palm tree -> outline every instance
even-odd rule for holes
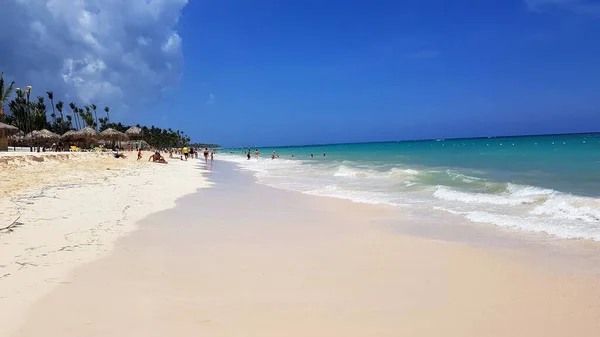
[[[81,127],[84,128],[82,127],[88,126],[87,125],[83,108],[78,108],[78,114],[81,119]],[[87,105],[86,108],[87,110]]]
[[[110,111],[109,107],[106,106],[104,109],[105,113],[106,111],[107,120],[107,124],[110,123],[109,111]]]
[[[8,105],[11,111],[14,118],[15,118],[16,125],[20,129],[24,131],[27,129],[27,104],[24,92],[19,88],[15,88],[16,97],[10,101]]]
[[[64,121],[64,117],[62,112],[63,110],[64,103],[62,101],[58,101],[56,105],[55,105],[57,110],[58,110],[60,114],[60,118]]]
[[[47,94],[49,100],[50,100],[52,108],[52,115],[51,115],[55,124],[56,124],[56,119],[55,108],[53,98],[53,93],[52,91],[48,91]]]
[[[37,99],[38,101],[35,103],[31,102],[32,120],[33,123],[32,128],[34,130],[39,130],[43,129],[47,127],[46,106],[44,102],[44,96],[38,96]]]
[[[14,84],[14,81],[9,84],[5,89],[5,85],[3,77],[3,73],[0,73],[0,115],[4,115],[4,105],[8,100],[12,92]]]
[[[78,109],[75,103],[71,102],[70,104],[69,102],[69,106],[72,110],[73,118],[75,121],[75,126],[78,130],[80,128],[79,126],[79,122],[77,117]]]
[[[56,104],[56,109],[59,111],[60,115],[60,124],[57,131],[61,134],[67,131],[66,128],[66,123],[64,119],[63,112],[62,113],[64,104],[62,101],[58,101]]]
[[[94,113],[96,128],[98,125],[98,120],[96,111],[97,107],[95,104],[91,104],[91,107]]]

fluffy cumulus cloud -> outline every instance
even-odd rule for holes
[[[176,30],[179,17],[188,0],[2,0],[0,39],[0,72],[4,72],[5,79],[14,79],[20,85],[33,84],[35,95],[52,89],[62,100],[113,105],[137,104],[152,101],[178,80],[181,72],[181,39]]]

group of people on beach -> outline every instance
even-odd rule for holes
[[[189,158],[194,159],[198,159],[199,155],[200,149],[186,146],[181,149],[171,149],[167,152],[169,153],[169,158],[175,158],[175,156],[179,156],[181,160],[187,161]],[[213,161],[215,152],[210,150],[206,147],[203,151],[205,162],[209,162],[208,161],[209,156],[212,162]]]
[[[278,154],[274,151],[273,150],[271,157],[272,160],[279,158],[280,158],[279,154]],[[254,152],[254,157],[255,159],[259,159],[260,153],[258,149],[257,148]],[[246,153],[247,160],[250,160],[252,156],[251,154],[251,150],[249,148],[248,151]],[[314,158],[314,154],[311,153],[309,157]],[[323,157],[326,157],[326,153],[323,153]],[[290,156],[293,158],[296,156],[292,155]]]
[[[163,153],[169,153],[169,158],[174,159],[178,156],[181,161],[185,160],[186,161],[190,158],[194,158],[198,159],[198,149],[194,148],[190,148],[186,146],[180,149],[163,149]],[[148,161],[155,163],[168,164],[164,156],[162,155],[160,150],[156,149],[153,154],[149,157]],[[215,152],[205,148],[203,152],[204,157],[207,164],[209,156],[211,161],[214,161],[214,156]],[[113,154],[115,158],[122,158],[124,159],[128,157],[124,153],[120,152],[116,149]],[[137,151],[137,161],[141,160],[143,156],[141,147]]]

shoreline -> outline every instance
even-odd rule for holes
[[[16,329],[24,318],[24,312],[34,303],[58,285],[68,281],[70,272],[76,267],[110,254],[116,241],[121,237],[137,229],[139,220],[157,211],[175,207],[175,201],[183,196],[209,186],[199,162],[185,162],[173,161],[166,165],[151,164],[144,161],[137,162],[133,152],[125,159],[116,159],[109,153],[46,153],[23,153],[0,156],[0,164],[5,172],[19,172],[19,174],[5,174],[0,180],[3,192],[0,196],[0,229],[16,222],[17,226],[0,232],[0,322],[0,335],[9,335],[9,331]]]
[[[359,153],[367,150],[338,148],[324,149],[307,149],[297,148],[280,154],[281,158],[275,161],[264,158],[249,160],[239,154],[229,153],[222,154],[224,159],[237,164],[241,170],[253,172],[257,180],[262,184],[312,195],[335,197],[368,204],[384,204],[400,208],[409,213],[420,213],[422,219],[429,218],[433,221],[459,216],[481,227],[492,225],[504,232],[519,231],[530,237],[548,241],[543,235],[565,239],[575,239],[600,241],[600,227],[598,221],[600,214],[600,199],[591,194],[572,192],[586,185],[589,191],[596,191],[595,187],[598,182],[586,173],[594,174],[587,168],[582,171],[582,177],[589,177],[589,185],[574,174],[569,177],[567,167],[560,167],[555,170],[560,173],[537,174],[539,163],[532,159],[529,168],[509,174],[506,168],[494,171],[484,164],[473,164],[471,168],[459,165],[455,166],[434,158],[433,153],[448,151],[427,146],[423,150],[428,154],[411,161],[409,156],[403,161],[392,156],[393,148],[373,148],[371,157],[355,158],[348,154],[353,151]],[[574,152],[587,160],[591,160],[587,153],[596,142],[580,140],[572,146],[586,148]],[[485,143],[453,147],[449,151],[473,152],[476,146],[489,148]],[[531,143],[527,145],[542,159],[549,151]],[[315,151],[327,151],[327,158],[308,157]],[[407,147],[398,151],[412,151],[418,157],[418,150]],[[561,188],[573,183],[573,188]],[[579,168],[571,167],[576,173]],[[546,178],[537,178],[539,174]]]
[[[384,203],[373,204],[346,198],[302,192],[297,190],[273,186],[260,180],[256,175],[256,171],[241,166],[235,161],[227,159],[221,161],[233,166],[235,171],[245,175],[255,183],[260,185],[278,190],[283,190],[321,199],[332,200],[341,200],[358,205],[377,208],[394,215],[388,218],[377,221],[376,225],[396,235],[414,237],[434,241],[439,241],[468,246],[481,249],[497,249],[505,251],[514,251],[522,253],[538,266],[542,266],[550,270],[558,269],[563,271],[593,275],[600,275],[600,242],[592,239],[577,238],[575,239],[558,237],[545,232],[533,232],[511,227],[503,227],[488,223],[474,222],[452,213],[441,212],[433,219],[425,216],[424,210],[416,210]]]
[[[380,225],[391,219],[402,219],[390,207],[354,204],[347,200],[311,196],[256,184],[252,178],[217,161],[209,179],[215,186],[179,199],[175,208],[155,213],[139,222],[138,229],[119,239],[111,254],[74,269],[67,284],[61,284],[34,305],[16,336],[83,334],[87,336],[127,335],[132,336],[197,335],[246,336],[387,336],[408,335],[431,336],[595,336],[600,324],[596,319],[600,313],[600,292],[593,287],[599,280],[598,276],[546,269],[533,263],[524,252],[491,247],[486,248],[397,234]]]

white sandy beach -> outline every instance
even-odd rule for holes
[[[504,337],[595,336],[600,328],[599,275],[538,266],[524,251],[481,247],[396,234],[379,225],[389,220],[407,221],[390,207],[358,204],[343,200],[305,195],[255,184],[251,178],[223,167],[217,162],[209,178],[214,187],[179,199],[176,207],[156,213],[141,221],[137,230],[119,240],[111,254],[74,269],[66,281],[28,308],[25,321],[15,333],[14,337],[53,336],[144,336],[299,336],[345,337],[450,336],[461,337],[500,336]]]
[[[167,165],[147,163],[149,152],[144,152],[144,158],[138,163],[135,159],[135,153],[131,152],[127,159],[115,159],[109,154],[87,153],[0,153],[0,229],[13,224],[18,225],[6,230],[0,230],[0,336],[7,336],[22,323],[26,309],[54,287],[67,279],[69,271],[77,266],[101,257],[110,252],[116,239],[136,229],[136,221],[154,212],[173,207],[177,198],[209,185],[203,177],[199,161],[185,161],[173,160]]]
[[[44,160],[28,158],[2,163],[9,172],[18,171],[23,174],[3,176],[2,190],[12,189],[2,197],[2,228],[17,218],[22,225],[0,233],[0,336],[28,337],[39,336],[221,336],[329,336],[384,337],[410,336],[503,337],[596,336],[600,326],[600,275],[539,265],[524,251],[494,247],[484,247],[397,234],[381,224],[409,221],[393,208],[306,195],[256,184],[249,175],[232,170],[231,164],[218,162],[205,168],[201,161],[175,161],[167,165],[140,163],[94,154],[45,155]],[[214,187],[194,193],[199,187]]]

